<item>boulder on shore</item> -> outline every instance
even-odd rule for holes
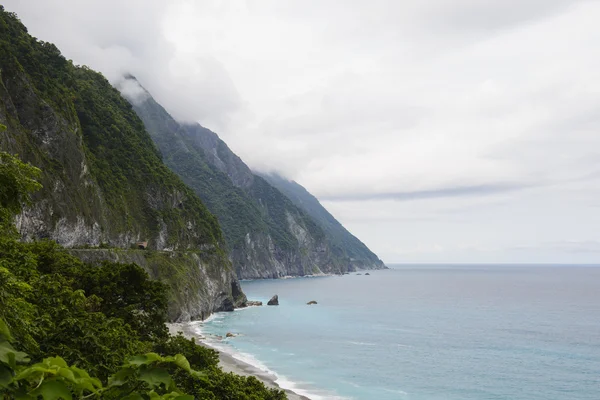
[[[276,294],[268,301],[267,305],[271,306],[274,305],[279,305],[278,299],[278,295]]]
[[[261,301],[247,301],[246,304],[248,306],[262,306],[263,304],[263,302]]]
[[[309,305],[314,305],[318,304],[317,301],[311,300],[313,301],[310,301],[306,304]]]

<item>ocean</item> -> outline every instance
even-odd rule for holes
[[[600,400],[600,267],[587,266],[443,265],[395,265],[392,269],[352,275],[241,282],[249,300],[262,300],[265,305],[224,313],[217,313],[198,327],[210,343],[240,359],[277,375],[279,384],[313,399],[416,400]],[[279,307],[265,304],[273,294],[279,294]],[[240,335],[233,338],[225,338],[227,331]],[[311,300],[318,301],[317,305],[306,305]]]

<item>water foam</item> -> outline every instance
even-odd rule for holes
[[[205,335],[203,330],[204,324],[208,322],[220,324],[225,316],[225,313],[213,313],[210,317],[203,321],[189,323],[193,331],[200,336],[205,344],[213,348],[230,356],[236,360],[249,365],[262,372],[272,376],[275,383],[281,388],[285,390],[289,390],[299,395],[307,397],[312,400],[350,400],[351,398],[340,396],[330,391],[313,388],[306,388],[311,382],[301,382],[293,381],[271,369],[251,354],[238,351],[232,346],[225,341],[213,338],[211,335]]]

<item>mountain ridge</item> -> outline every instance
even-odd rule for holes
[[[66,248],[89,247],[101,253],[100,247],[117,248],[125,261],[137,242],[147,242],[148,250],[143,257],[152,259],[155,251],[166,251],[174,257],[164,257],[161,263],[171,265],[171,269],[147,270],[156,278],[170,283],[172,300],[176,299],[175,289],[197,293],[182,301],[173,301],[169,316],[173,321],[197,318],[218,310],[231,309],[246,299],[237,290],[238,284],[224,249],[224,238],[217,220],[201,201],[162,161],[160,153],[127,100],[100,74],[87,67],[76,66],[64,58],[56,46],[33,38],[16,16],[0,7],[0,123],[7,128],[0,133],[0,150],[14,154],[42,170],[41,181],[43,188],[32,196],[32,202],[17,218],[16,224],[23,240],[52,239]],[[210,284],[199,281],[198,268],[211,278]],[[178,253],[192,252],[199,257],[177,257]],[[207,289],[202,299],[197,285]],[[196,277],[187,281],[173,275],[186,276]]]
[[[255,172],[262,177],[288,197],[294,204],[308,213],[332,239],[333,245],[354,263],[358,269],[362,268],[361,264],[370,262],[376,265],[384,266],[383,262],[359,239],[347,230],[320,202],[317,197],[313,195],[305,188],[297,182],[290,180],[275,172],[267,173]]]
[[[123,80],[117,85],[128,98],[162,153],[166,164],[177,173],[201,198],[218,218],[229,246],[229,254],[240,279],[271,278],[329,273],[342,273],[360,268],[385,268],[382,262],[367,249],[370,257],[363,257],[359,263],[347,256],[347,252],[340,248],[345,243],[339,242],[334,246],[321,226],[305,211],[262,176],[256,174],[213,132],[197,123],[178,123],[133,76],[125,76]],[[129,98],[127,93],[137,93]],[[140,86],[132,91],[132,85]]]

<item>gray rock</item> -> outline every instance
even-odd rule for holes
[[[262,306],[263,304],[263,302],[261,301],[247,301],[246,304],[246,306]]]
[[[365,273],[365,277],[367,275],[370,275],[370,273]]]
[[[310,301],[306,304],[309,305],[314,305],[318,304],[317,301],[311,300],[313,301]]]
[[[268,302],[267,305],[271,306],[274,305],[279,305],[278,299],[278,295],[274,295]]]

